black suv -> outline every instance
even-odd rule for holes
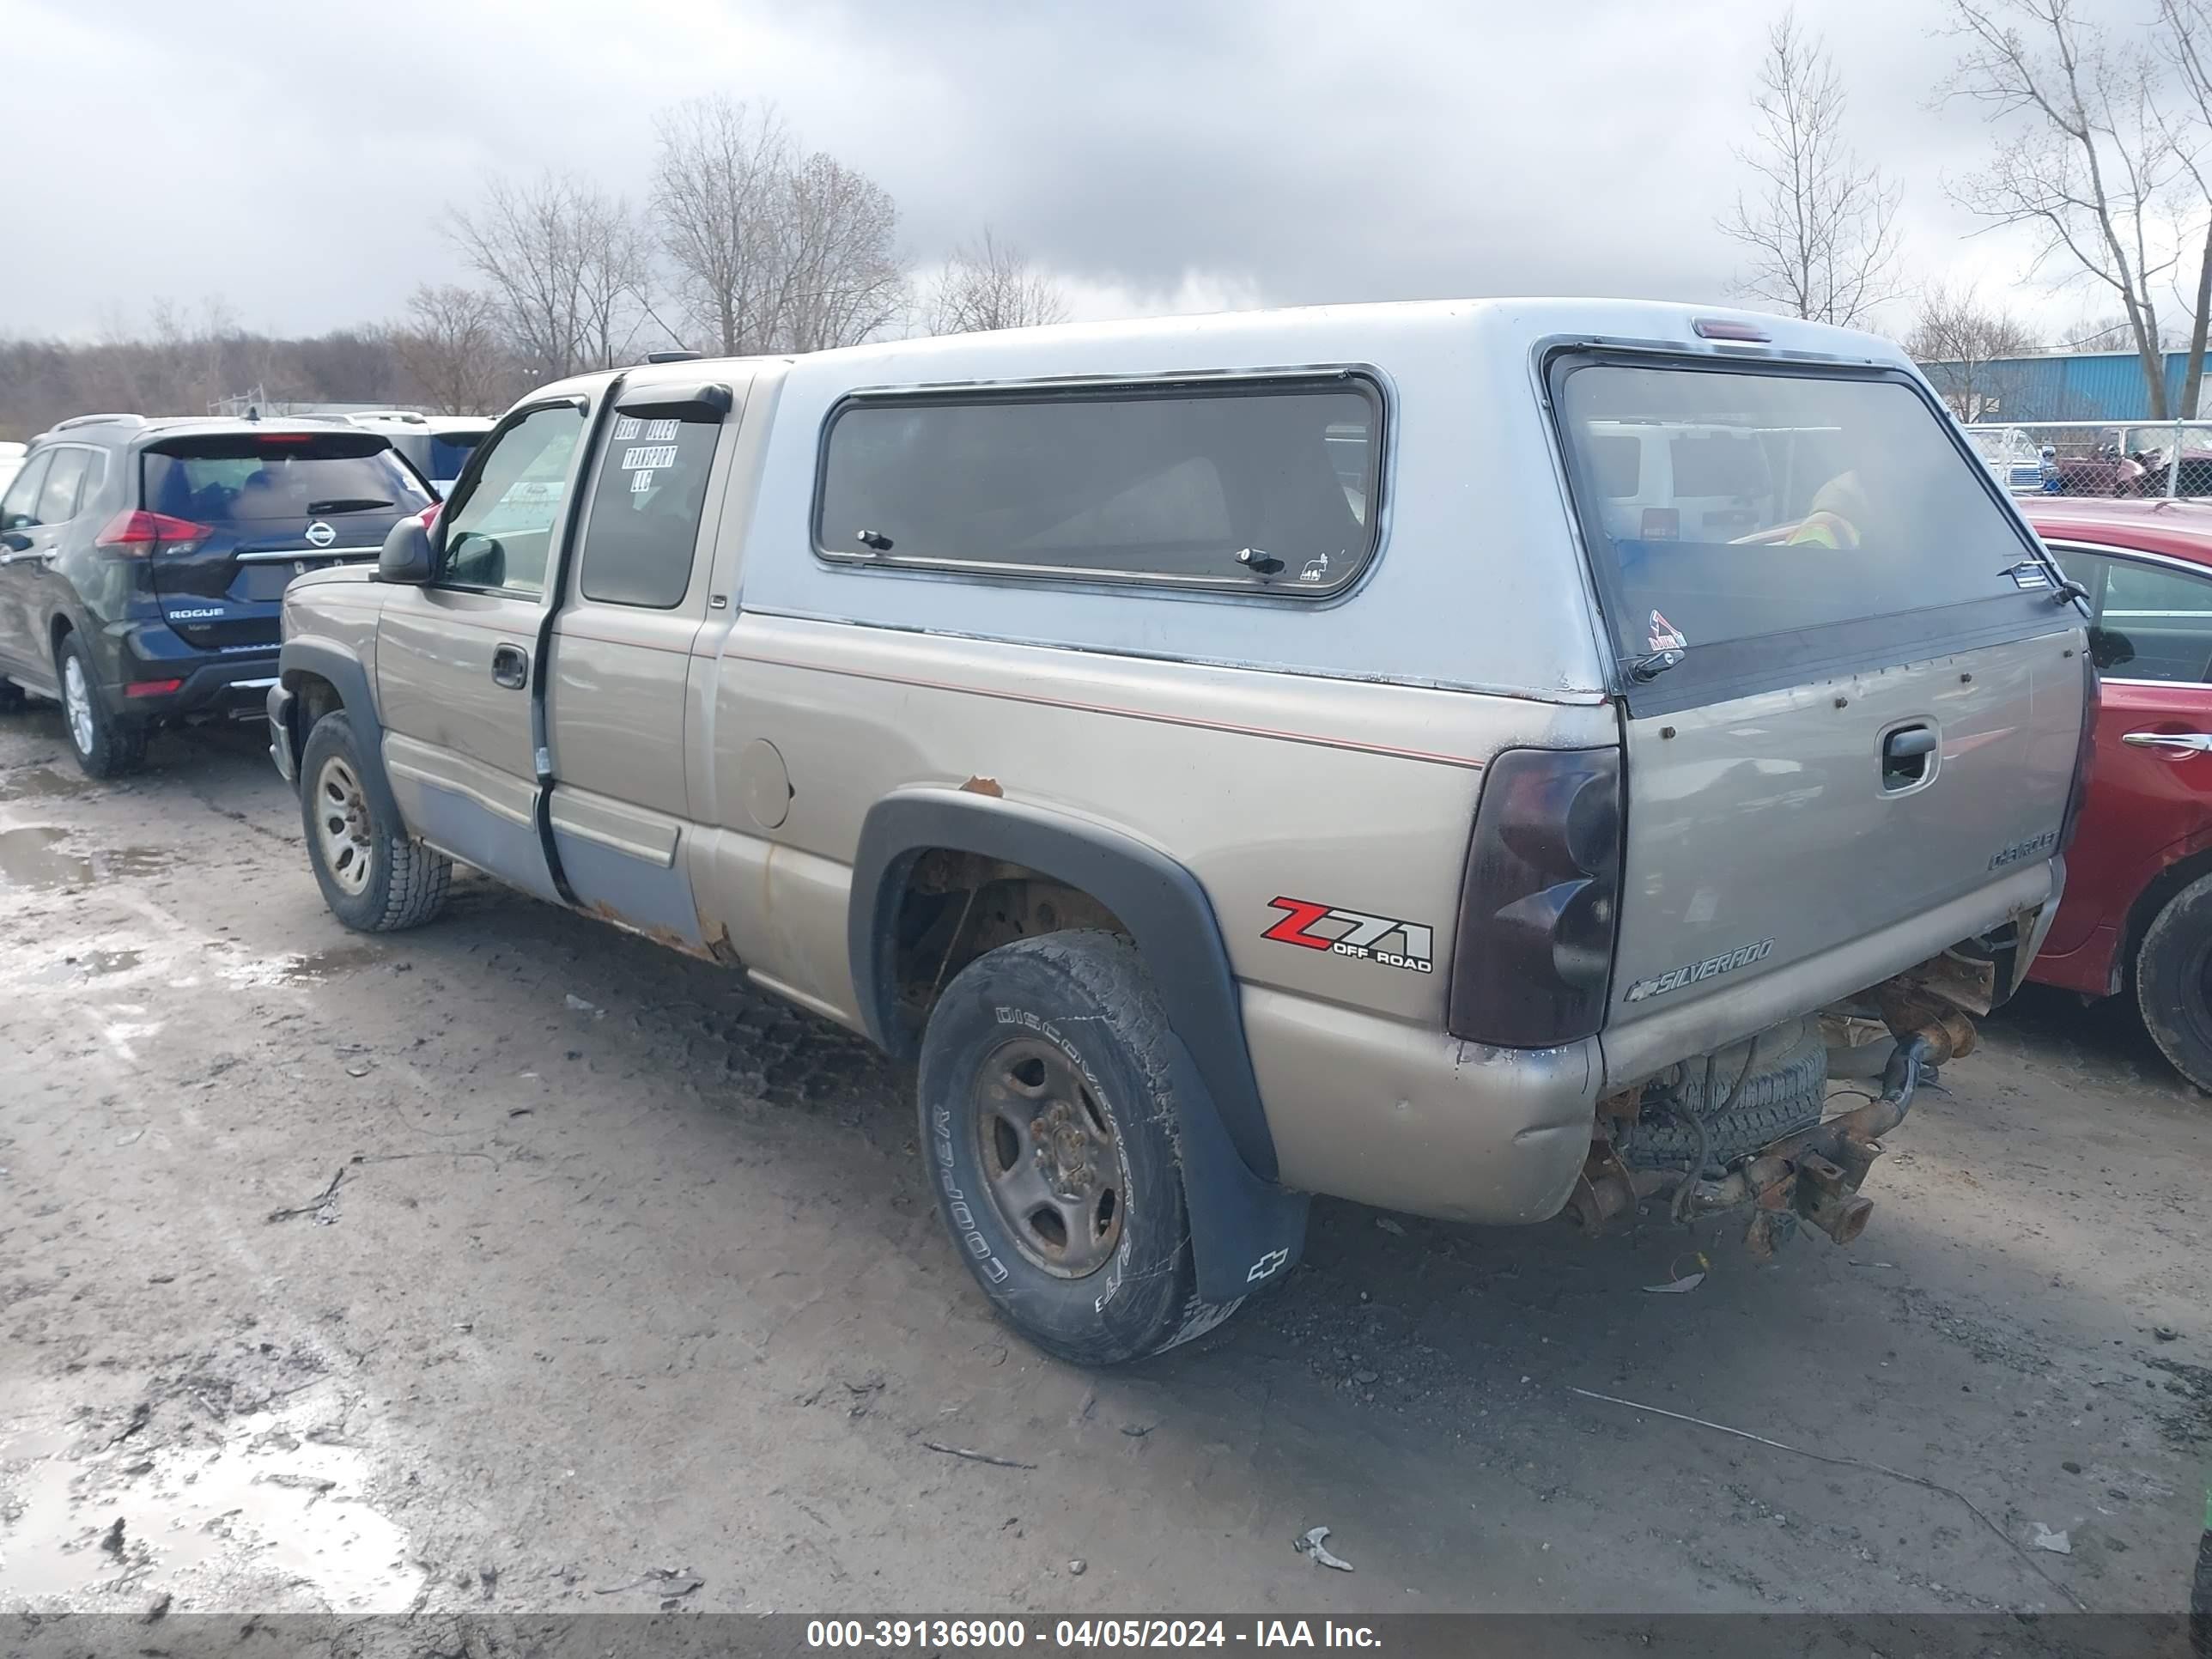
[[[333,421],[163,418],[109,413],[68,419],[32,441],[24,465],[0,500],[0,711],[21,706],[27,689],[61,702],[76,759],[91,776],[114,776],[137,765],[152,728],[196,715],[257,712],[277,672],[279,600],[293,576],[343,560],[374,558],[392,525],[431,507],[433,492],[384,434]]]

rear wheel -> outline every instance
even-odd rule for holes
[[[136,770],[143,763],[149,734],[144,724],[120,720],[106,706],[88,654],[75,634],[64,636],[56,654],[64,714],[73,753],[82,770],[93,778],[108,780]]]
[[[2135,957],[2136,993],[2143,1023],[2161,1052],[2185,1079],[2201,1090],[2212,1093],[2212,874],[2185,886],[2165,904],[2144,933]]]
[[[441,910],[450,888],[451,860],[405,836],[403,827],[379,811],[362,781],[365,767],[345,714],[335,711],[317,722],[303,747],[300,769],[303,823],[312,867],[330,909],[345,927],[370,933],[398,931],[426,924]]]
[[[1200,1300],[1177,1149],[1166,1016],[1139,956],[1127,941],[1105,932],[1069,931],[1018,941],[984,954],[955,976],[932,1012],[922,1044],[919,1100],[922,1143],[943,1218],[967,1265],[1001,1317],[1045,1351],[1084,1365],[1116,1364],[1169,1348],[1218,1323],[1238,1306]]]

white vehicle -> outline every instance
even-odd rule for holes
[[[394,447],[432,485],[441,498],[450,492],[474,447],[491,428],[493,422],[487,417],[453,416],[426,416],[417,411],[398,410],[355,414],[346,416],[352,423],[380,432],[389,438]]]
[[[1656,421],[1593,422],[1589,441],[1601,515],[1611,535],[1649,540],[1726,540],[1769,522],[1777,483],[1763,434],[1753,427]]]
[[[2021,428],[1978,425],[1966,428],[1966,435],[1999,483],[2014,493],[2039,493],[2044,487],[2043,448]]]

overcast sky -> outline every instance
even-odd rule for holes
[[[1118,0],[1034,6],[970,0],[813,0],[803,5],[688,0],[586,6],[561,0],[381,0],[370,7],[216,0],[0,0],[0,60],[10,143],[0,171],[0,333],[83,337],[142,323],[152,301],[222,299],[245,327],[298,333],[397,315],[415,284],[465,276],[438,222],[489,173],[567,168],[642,198],[658,108],[703,92],[775,101],[799,137],[875,177],[899,203],[904,252],[926,265],[987,223],[1063,279],[1081,316],[1250,304],[1509,293],[1598,293],[1714,301],[1728,295],[1739,252],[1714,227],[1742,179],[1748,93],[1771,9],[1754,0],[1573,0],[1573,4]],[[1800,19],[1826,38],[1850,94],[1856,144],[1901,181],[1911,274],[1978,277],[1992,298],[2023,277],[2028,248],[1976,228],[1945,196],[1944,180],[1981,164],[1990,142],[1978,110],[1932,99],[1955,53],[1935,0],[1801,0]],[[2007,296],[2057,330],[2100,307],[2087,290],[2027,287]]]

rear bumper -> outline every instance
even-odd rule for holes
[[[166,665],[148,672],[143,679],[133,678],[113,688],[116,711],[125,718],[153,719],[248,713],[260,707],[267,690],[276,683],[277,663],[273,653],[266,658],[227,658],[179,673],[179,665]],[[133,684],[160,683],[181,678],[182,684],[174,691],[149,696],[131,696]]]
[[[2033,981],[2076,992],[2088,997],[2101,998],[2115,994],[2122,988],[2121,953],[2124,942],[2118,927],[2100,923],[2072,951],[2039,954],[2028,974]]]
[[[1493,1224],[1531,1224],[1557,1214],[1571,1192],[1589,1146],[1602,1061],[1595,1039],[1550,1049],[1498,1049],[1320,1000],[1247,985],[1241,999],[1249,1047],[1285,1185],[1441,1218]]]
[[[1589,1150],[1598,1098],[1674,1063],[1721,1050],[1778,1024],[1856,994],[2015,916],[2023,917],[2028,954],[2041,944],[2063,884],[2063,860],[2014,872],[1976,892],[1781,970],[1572,1044],[1548,1049],[1494,1048],[1337,1005],[1248,984],[1241,995],[1247,1039],[1284,1185],[1415,1213],[1491,1225],[1534,1223],[1558,1214],[1574,1189]]]
[[[193,646],[165,624],[141,622],[109,632],[102,676],[110,707],[120,718],[140,720],[245,712],[258,708],[278,674],[278,644],[273,635],[264,647],[216,652]],[[177,682],[176,690],[149,695],[133,695],[133,688]]]
[[[2015,869],[1987,885],[1856,939],[1737,984],[1723,979],[1723,988],[1630,1021],[1609,1024],[1601,1036],[1605,1086],[1609,1091],[1646,1079],[1680,1060],[1713,1053],[1780,1023],[1849,997],[2025,913],[2029,957],[2039,948],[2055,915],[2063,884],[2064,860]]]

